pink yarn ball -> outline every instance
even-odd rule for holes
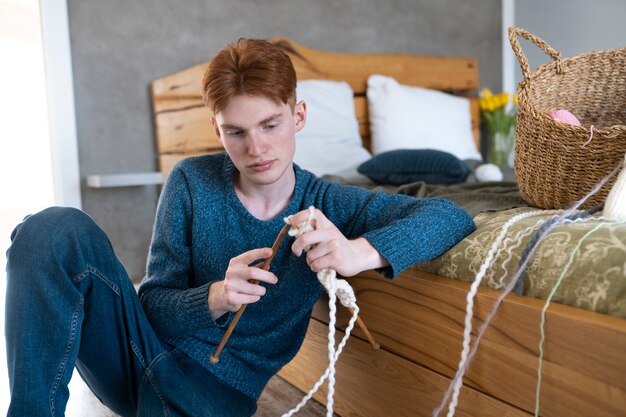
[[[556,120],[576,126],[581,126],[580,121],[570,112],[566,110],[553,110],[548,113],[550,117]]]

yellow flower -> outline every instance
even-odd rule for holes
[[[502,107],[506,106],[508,103],[510,98],[508,93],[506,92],[504,92],[500,95],[502,95]]]
[[[514,127],[516,118],[516,112],[517,96],[504,92],[498,94],[494,94],[487,88],[482,88],[478,102],[481,114],[481,122],[487,127],[490,132],[508,132]],[[508,107],[511,101],[515,104]]]
[[[478,102],[480,110],[481,124],[486,130],[491,140],[491,162],[501,165],[507,162],[513,147],[517,112],[516,108],[517,100],[517,96],[504,92],[498,94],[494,94],[487,88],[483,88],[480,92]],[[512,100],[513,106],[508,105]]]
[[[487,110],[487,104],[488,100],[485,98],[480,98],[479,101],[479,106],[481,110]]]
[[[499,94],[495,94],[489,89],[485,87],[480,91],[479,98],[479,106],[481,110],[486,111],[490,111],[492,112],[498,109],[506,107],[511,101],[516,106],[518,102],[517,94],[512,96],[507,92],[503,92]]]
[[[493,105],[494,103],[494,108],[497,109],[501,107],[502,107],[502,96],[503,95],[499,94],[495,96],[494,95]]]

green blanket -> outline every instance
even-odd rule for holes
[[[521,207],[526,207],[530,205],[524,201],[519,193],[518,187],[515,182],[500,182],[466,183],[451,185],[440,185],[428,184],[422,181],[396,186],[391,185],[363,184],[358,185],[375,191],[383,190],[391,194],[401,194],[408,195],[418,198],[444,198],[452,201],[467,211],[472,218],[481,212],[492,212]],[[342,178],[333,176],[324,176],[330,181],[347,184]]]
[[[434,185],[421,182],[417,182],[400,186],[390,192],[408,195],[420,198],[428,198],[435,197],[447,199],[452,201],[467,211],[473,219],[478,213],[500,211],[520,207],[527,207],[530,205],[524,201],[519,193],[517,184],[512,182],[465,183],[454,185]]]
[[[595,215],[582,221],[566,223],[556,227],[538,247],[524,274],[524,295],[546,299],[563,273],[562,281],[552,301],[593,311],[626,318],[626,223],[604,222],[601,217]],[[493,213],[482,213],[473,218],[478,229],[436,260],[413,266],[414,268],[439,275],[470,282],[474,280],[491,246],[507,221],[515,215],[533,209],[520,208]],[[554,211],[546,211],[513,224],[507,233],[502,245],[496,253],[492,264],[483,278],[481,284],[497,289],[503,288],[517,272],[522,252],[528,242],[543,223],[554,215]],[[599,224],[603,226],[582,241],[582,238]],[[571,256],[572,261],[567,268]]]

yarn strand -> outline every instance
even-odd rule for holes
[[[493,255],[509,227],[516,217],[534,212],[523,213],[512,218],[503,226],[503,230],[493,244],[468,292],[467,301],[463,347],[459,364],[456,374],[444,396],[443,400],[433,413],[433,417],[438,417],[449,398],[451,394],[452,396],[448,409],[447,417],[453,417],[456,409],[464,375],[477,350],[479,344],[486,329],[504,298],[510,293],[540,244],[555,227],[561,224],[563,220],[568,217],[589,198],[599,191],[602,186],[621,168],[621,163],[602,180],[598,181],[589,193],[576,202],[544,230],[544,234],[539,238],[519,267],[517,272],[497,299],[481,327],[475,339],[473,347],[469,350],[470,344],[473,310],[473,300],[483,275],[493,260]]]
[[[502,227],[501,231],[492,244],[480,269],[472,283],[466,298],[467,302],[466,308],[465,325],[461,357],[454,381],[448,388],[440,405],[433,411],[433,417],[438,417],[451,394],[454,392],[450,405],[453,415],[460,386],[456,381],[462,381],[462,374],[464,373],[466,364],[468,360],[468,354],[470,347],[470,343],[472,324],[471,320],[473,315],[473,301],[479,285],[482,279],[492,262],[496,252],[511,225],[525,218],[540,214],[541,210],[527,212],[518,214],[507,221]],[[450,417],[450,408],[448,414]]]
[[[328,287],[329,304],[328,347],[329,370],[328,377],[327,400],[327,417],[333,417],[334,397],[335,375],[335,335],[336,313],[336,303],[337,299],[336,292],[336,283],[334,279],[330,279]]]
[[[534,415],[535,417],[539,417],[540,392],[542,380],[543,347],[546,338],[545,331],[546,313],[550,305],[552,299],[560,286],[563,279],[569,270],[573,261],[574,257],[581,247],[583,242],[592,234],[609,223],[604,222],[597,225],[580,239],[570,255],[567,264],[557,280],[554,286],[551,290],[541,311],[540,332],[540,340],[538,348],[539,354],[537,372],[536,397]]]
[[[333,417],[335,376],[335,365],[353,329],[359,313],[359,308],[356,303],[356,299],[353,289],[345,280],[337,279],[335,270],[327,268],[318,272],[317,277],[321,284],[326,288],[329,298],[329,320],[328,343],[328,353],[329,365],[325,372],[311,389],[293,409],[283,415],[282,417],[290,417],[304,407],[327,378],[328,380],[326,417]],[[352,308],[352,316],[345,331],[345,334],[336,349],[335,347],[336,304],[337,298],[346,307]],[[313,223],[314,208],[312,205],[309,209],[309,215],[307,220],[288,232],[290,236],[299,236],[304,233],[314,230]],[[288,218],[284,220],[288,223]]]

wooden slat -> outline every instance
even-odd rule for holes
[[[475,144],[477,149],[479,150],[481,149],[480,130],[480,111],[479,102],[478,98],[474,97],[470,97],[470,109],[472,121],[472,132],[474,139]]]
[[[541,416],[622,416],[626,406],[626,320],[553,303],[548,311],[545,328],[547,336],[544,346],[543,377],[541,403]],[[468,284],[409,269],[392,283],[371,272],[362,273],[350,282],[355,289],[363,320],[384,348],[441,374],[453,376],[458,364],[461,347]],[[530,297],[509,296],[505,299],[487,330],[465,380],[467,384],[517,407],[532,412],[534,408],[538,351],[540,312],[544,302]],[[482,287],[475,301],[474,337],[480,324],[485,319],[499,292]],[[327,322],[327,311],[324,303],[318,303],[313,316]],[[340,326],[345,326],[348,317],[342,310],[339,319]]]
[[[333,52],[317,50],[303,46],[289,39],[281,38],[276,38],[271,41],[282,47],[288,52],[300,79],[327,79],[344,81],[348,82],[357,95],[365,93],[367,77],[373,74],[377,74],[393,76],[399,83],[449,91],[457,91],[474,90],[479,87],[478,82],[477,59],[471,58],[432,56],[422,56],[406,54],[366,54]]]
[[[355,110],[355,115],[359,125],[359,131],[362,136],[370,136],[369,115],[367,98],[363,96],[358,96],[354,98]]]
[[[171,108],[173,102],[186,100],[197,105],[202,104],[201,91],[201,81],[208,62],[205,62],[167,76],[154,80],[151,87],[154,106],[154,111],[158,113],[164,110]],[[188,104],[182,107],[190,105]]]
[[[175,97],[169,98],[166,96],[158,96],[153,98],[153,109],[155,114],[160,114],[166,112],[176,111],[193,108],[200,108],[205,106],[201,96],[189,97]]]
[[[160,170],[163,176],[163,180],[165,181],[175,164],[184,159],[190,157],[219,152],[222,150],[218,149],[216,150],[211,150],[200,152],[196,152],[173,154],[164,154],[159,156],[159,164]]]
[[[206,107],[194,107],[185,110],[170,112],[166,112],[156,115],[156,130],[158,153],[169,153],[194,152],[209,149],[221,148],[221,144],[210,121],[211,113]]]
[[[366,342],[352,337],[347,344],[336,366],[336,382],[334,400],[334,410],[339,416],[378,417],[403,417],[430,416],[438,404],[449,383],[449,379],[439,374],[384,350],[373,351]],[[294,360],[280,371],[279,375],[306,393],[324,372],[327,366],[327,326],[315,320],[311,320],[305,342]],[[463,387],[455,416],[477,417],[528,416],[531,415],[471,388]],[[320,388],[314,398],[326,405],[327,384]],[[336,334],[337,339],[343,338],[343,331]]]

